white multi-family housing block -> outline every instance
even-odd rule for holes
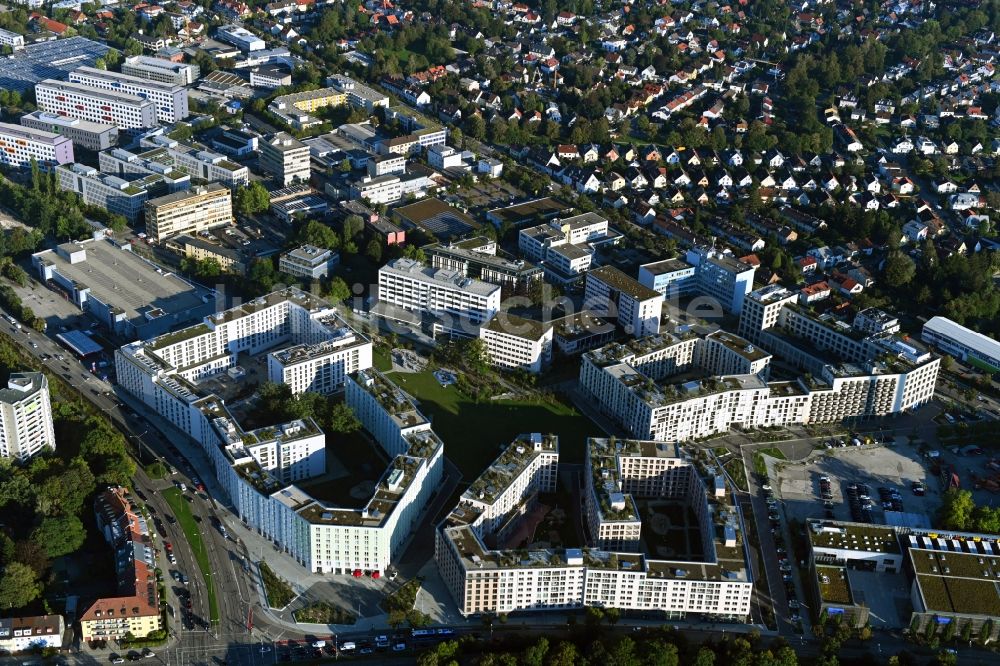
[[[69,138],[48,131],[0,122],[0,165],[19,169],[29,167],[33,161],[42,169],[47,170],[57,165],[75,162],[72,142]]]
[[[379,268],[378,301],[413,312],[428,313],[439,318],[449,317],[468,321],[476,325],[482,324],[490,319],[500,310],[500,286],[465,277],[458,272],[444,269],[433,269],[411,259],[399,258]]]
[[[105,90],[77,83],[46,79],[35,85],[36,104],[43,110],[59,115],[100,123],[110,123],[121,129],[131,129],[152,127],[157,124],[157,114],[156,107],[152,101],[124,92]]]
[[[140,147],[163,150],[164,160],[193,177],[210,182],[219,182],[231,188],[242,187],[249,184],[249,168],[233,162],[223,155],[211,151],[199,144],[188,144],[177,141],[156,130],[157,134],[148,134],[140,138]]]
[[[154,104],[157,118],[163,122],[172,123],[188,118],[188,91],[184,85],[162,82],[91,67],[80,67],[70,73],[68,81],[103,90],[127,93],[148,100]]]
[[[643,285],[613,266],[603,266],[586,272],[584,308],[606,317],[617,320],[618,324],[627,332],[636,337],[654,335],[658,332],[662,311],[663,300],[660,293]]]
[[[549,280],[562,284],[574,281],[591,266],[594,244],[607,241],[615,237],[609,234],[608,220],[593,212],[562,219],[556,219],[544,224],[523,229],[519,232],[518,243],[521,254],[530,261],[541,263]]]
[[[54,450],[56,445],[47,377],[42,373],[28,372],[11,374],[8,380],[7,388],[0,390],[0,458],[18,463],[23,463],[33,456],[47,449]]]
[[[500,313],[480,328],[479,337],[484,342],[493,365],[507,369],[522,369],[532,373],[540,373],[552,361],[553,329],[550,324],[522,318],[508,313]]]
[[[585,494],[592,510],[591,548],[513,550],[503,543],[540,488],[530,483],[507,486],[506,512],[488,520],[490,506],[482,506],[476,491],[484,486],[498,493],[514,478],[524,480],[532,463],[536,464],[535,478],[544,467],[543,455],[520,440],[516,449],[508,449],[469,490],[437,531],[435,559],[442,577],[463,615],[573,609],[588,606],[660,611],[677,619],[692,614],[744,621],[749,613],[753,582],[745,548],[739,539],[743,529],[742,517],[721,477],[713,477],[711,494],[689,459],[662,443],[589,439]],[[652,533],[645,538],[649,553],[613,551],[614,546],[637,546],[642,528],[640,501],[646,499],[660,504],[674,502],[693,508],[701,536],[701,551],[679,554],[665,545],[662,526],[655,521],[644,527]],[[555,479],[546,474],[540,478],[554,485]]]

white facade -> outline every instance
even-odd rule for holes
[[[922,340],[926,343],[934,345],[964,362],[983,367],[993,372],[1000,371],[1000,342],[960,325],[946,317],[936,316],[925,322],[922,331]]]
[[[115,125],[120,129],[131,129],[152,127],[157,124],[157,107],[149,100],[128,93],[104,90],[76,83],[46,79],[35,85],[36,104],[44,111],[99,123],[109,123]]]
[[[250,180],[248,167],[233,162],[221,154],[207,150],[204,146],[181,143],[163,134],[140,138],[140,146],[164,149],[176,168],[196,178],[210,182],[217,181],[231,188],[248,186]]]
[[[33,456],[47,449],[54,450],[56,446],[47,378],[41,373],[31,372],[27,373],[15,373],[10,376],[6,389],[0,390],[0,457],[19,463],[25,462]]]
[[[0,618],[0,652],[11,653],[48,648],[61,648],[65,625],[62,615],[44,615],[46,616]]]
[[[97,151],[106,150],[116,145],[118,141],[118,129],[115,125],[108,123],[98,123],[41,111],[36,111],[20,117],[20,123],[25,127],[42,130],[66,137],[74,143],[91,150]]]
[[[6,30],[0,29],[0,45],[5,46],[10,46],[15,51],[23,49],[25,45],[24,37],[23,35]]]
[[[279,256],[279,271],[293,276],[314,279],[319,279],[327,276],[332,269],[339,263],[339,255],[328,249],[308,245],[304,245]]]
[[[686,253],[686,262],[695,267],[694,288],[703,295],[716,299],[725,311],[738,315],[741,311],[745,297],[752,290],[755,267],[740,261],[731,255],[718,251],[713,248],[693,248]]]
[[[309,147],[285,132],[279,132],[259,143],[260,158],[259,163],[261,170],[271,174],[283,188],[297,182],[308,182],[311,174],[310,151]]]
[[[166,59],[140,55],[126,58],[121,67],[123,74],[144,79],[182,86],[192,84],[200,77],[200,69],[198,65],[185,63],[179,63]]]
[[[258,37],[248,30],[236,24],[220,27],[216,30],[216,37],[220,40],[233,45],[245,52],[250,52],[264,49],[266,45],[263,39]]]
[[[378,300],[409,311],[431,314],[438,317],[451,317],[467,320],[474,324],[482,324],[490,319],[499,311],[501,290],[500,286],[465,277],[455,271],[430,268],[410,259],[400,258],[379,269]]]
[[[485,325],[480,328],[479,337],[484,343],[493,365],[506,369],[522,369],[532,373],[540,373],[552,360],[553,329],[550,325],[502,313],[493,318]]]
[[[116,214],[121,215],[131,222],[138,220],[141,216],[149,196],[147,189],[142,184],[146,179],[137,183],[128,181],[116,176],[101,174],[97,169],[76,163],[57,166],[55,171],[60,189],[77,192],[87,204],[98,206]]]
[[[43,171],[60,164],[72,163],[74,158],[72,141],[68,138],[51,132],[0,122],[0,164],[14,168],[27,168],[34,160]]]
[[[587,272],[584,301],[584,307],[600,315],[616,319],[619,325],[628,333],[636,337],[643,337],[656,334],[659,330],[663,301],[661,295],[656,291],[644,286],[612,266],[604,266]]]
[[[187,89],[182,85],[161,82],[90,67],[80,67],[69,74],[69,81],[104,90],[127,93],[150,101],[155,105],[157,119],[167,123],[173,123],[189,117]]]

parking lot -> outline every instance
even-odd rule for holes
[[[901,441],[892,447],[880,446],[851,447],[831,449],[815,455],[805,462],[785,464],[772,484],[788,518],[803,521],[812,518],[829,518],[848,521],[886,523],[886,508],[897,513],[893,517],[914,525],[929,525],[934,512],[940,504],[940,485],[916,447]],[[925,491],[922,496],[914,494],[913,482],[921,483]]]

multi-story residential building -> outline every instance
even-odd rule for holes
[[[580,245],[609,238],[609,225],[608,220],[595,213],[585,213],[573,217],[553,220],[545,224],[523,229],[519,232],[519,250],[528,260],[540,262],[545,261],[548,248],[568,244]]]
[[[691,294],[695,286],[695,267],[681,259],[671,258],[639,266],[638,280],[641,284],[660,293],[664,300],[670,300]]]
[[[951,320],[940,316],[934,316],[923,325],[921,337],[923,342],[934,346],[962,361],[991,373],[1000,372],[1000,343],[992,338],[962,326]]]
[[[46,79],[35,85],[36,103],[42,110],[56,114],[98,123],[110,123],[122,130],[153,127],[157,124],[157,109],[153,102],[135,95],[122,92],[105,90],[77,83]]]
[[[270,174],[283,188],[297,182],[308,182],[310,178],[310,151],[309,147],[285,132],[278,132],[260,143],[260,154],[259,163],[261,170]]]
[[[541,267],[523,260],[513,260],[498,256],[496,243],[484,236],[478,236],[473,238],[449,243],[438,243],[423,247],[434,268],[453,270],[465,276],[496,284],[501,287],[503,297],[526,294],[533,285],[539,283],[543,277],[543,271]]]
[[[162,82],[91,67],[80,67],[70,73],[69,81],[98,89],[126,93],[151,101],[155,106],[157,118],[165,123],[173,123],[187,118],[189,114],[187,88],[183,85]]]
[[[716,299],[724,311],[740,315],[745,297],[752,290],[755,267],[738,260],[730,254],[708,247],[697,247],[688,250],[685,257],[687,262],[695,267],[694,288],[699,294]]]
[[[389,108],[389,96],[342,74],[328,77],[327,84],[347,94],[347,101],[351,106],[363,109],[370,114],[378,107]]]
[[[407,160],[406,156],[393,154],[391,155],[378,155],[369,157],[366,166],[369,176],[376,177],[405,173]]]
[[[24,36],[20,34],[6,30],[0,29],[0,46],[9,46],[14,51],[16,51],[24,48],[25,44]]]
[[[20,169],[27,168],[34,162],[44,171],[59,165],[74,162],[73,145],[69,138],[48,131],[0,122],[0,165]]]
[[[689,614],[744,621],[749,615],[753,581],[746,550],[740,538],[744,530],[742,517],[721,476],[711,479],[711,493],[691,462],[660,443],[590,439],[586,495],[592,512],[591,549],[572,548],[520,551],[506,549],[503,532],[529,505],[533,488],[528,484],[521,493],[508,492],[507,512],[487,521],[488,510],[467,493],[437,531],[435,557],[442,577],[463,615],[522,611],[566,610],[590,606],[659,611],[677,619]],[[641,501],[648,499],[658,503],[675,502],[694,510],[700,535],[701,551],[665,556],[661,527],[647,525],[648,535],[641,534]],[[520,447],[501,456],[500,489],[523,467],[525,458],[540,455],[521,442]],[[498,466],[496,462],[472,487],[496,491],[491,472]],[[613,551],[600,545],[636,546],[641,535],[648,553]]]
[[[192,85],[200,76],[200,67],[195,64],[177,62],[167,59],[140,55],[125,58],[121,68],[122,73],[130,76],[179,86]]]
[[[47,648],[60,649],[63,644],[63,635],[65,631],[65,624],[62,615],[46,615],[40,616],[0,618],[0,652],[7,653],[15,653],[30,650],[41,650]]]
[[[339,254],[325,248],[320,248],[310,245],[303,245],[280,255],[279,261],[279,271],[297,277],[302,277],[316,280],[327,276],[334,267],[339,264]]]
[[[457,327],[462,320],[477,326],[489,320],[499,311],[501,290],[498,286],[463,276],[455,271],[426,267],[419,262],[401,257],[379,268],[378,300],[384,303],[413,312],[430,314],[438,318],[450,318]]]
[[[89,150],[98,151],[110,149],[118,144],[118,127],[112,124],[95,122],[41,111],[35,111],[20,117],[20,123],[25,127],[51,132],[69,138],[73,143]]]
[[[201,231],[231,224],[233,219],[232,208],[232,195],[229,189],[217,182],[170,194],[147,201],[145,207],[145,223],[146,233],[154,240],[158,242],[183,233],[197,233]]]
[[[216,36],[219,40],[233,45],[245,52],[250,52],[265,49],[266,45],[264,41],[242,26],[235,24],[219,27],[216,31]]]
[[[312,114],[321,108],[342,106],[347,103],[347,94],[335,88],[323,88],[319,89],[289,94],[277,97],[268,105],[268,110],[280,118],[287,124],[297,129],[304,129],[323,122]]]
[[[480,328],[479,337],[484,343],[493,365],[505,369],[522,369],[532,373],[541,373],[552,361],[553,333],[552,326],[548,323],[523,318],[507,313],[500,313]]]
[[[35,372],[10,374],[6,389],[0,390],[0,458],[22,464],[35,455],[46,450],[54,450],[56,446],[47,378],[44,374]]]
[[[734,426],[749,428],[797,424],[838,422],[848,418],[895,414],[932,400],[940,360],[927,353],[914,354],[898,348],[896,340],[886,340],[874,360],[863,364],[827,365],[816,376],[805,376],[796,381],[767,383],[764,378],[770,357],[760,349],[730,334],[701,336],[690,331],[681,336],[664,334],[623,345],[615,344],[584,354],[580,377],[581,392],[593,398],[597,407],[623,425],[629,434],[646,439],[677,441],[719,434]],[[670,378],[692,369],[701,369],[708,377],[704,379],[671,383]],[[732,370],[749,370],[755,374],[720,375]]]
[[[603,316],[616,320],[619,326],[635,337],[642,337],[656,334],[659,330],[663,301],[659,292],[644,286],[613,266],[603,266],[587,272],[584,299],[585,308]]]
[[[97,169],[81,164],[73,163],[56,167],[55,171],[60,189],[77,192],[87,204],[98,206],[134,222],[140,218],[145,208],[145,204],[150,197],[167,192],[168,184],[161,175],[157,174],[134,180],[128,180],[115,176],[101,174]]]
[[[138,638],[145,638],[162,627],[154,548],[147,518],[139,512],[138,506],[126,488],[113,487],[99,494],[95,500],[95,511],[98,527],[114,551],[114,562],[119,587],[118,596],[101,598],[92,603],[80,617],[81,633],[83,641],[117,640],[129,635]]]
[[[233,162],[223,155],[212,152],[201,144],[187,144],[174,140],[162,133],[140,137],[140,146],[152,149],[160,149],[173,166],[195,178],[209,182],[220,182],[231,188],[242,187],[249,185],[249,168]]]

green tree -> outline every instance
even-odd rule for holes
[[[262,257],[254,260],[251,264],[247,276],[256,293],[266,293],[271,291],[277,280],[277,272],[271,259]]]
[[[36,574],[30,567],[20,562],[11,562],[4,567],[3,575],[0,579],[0,608],[19,609],[27,605],[37,598],[41,592],[41,586],[38,582]]]
[[[352,409],[345,402],[339,402],[332,407],[329,412],[326,425],[330,431],[334,432],[347,434],[355,432],[361,429],[362,425]]]
[[[371,261],[376,264],[380,264],[382,260],[382,244],[377,238],[373,238],[367,245],[366,254]]]
[[[333,250],[339,249],[340,243],[340,239],[334,230],[329,226],[317,220],[308,220],[300,227],[296,237],[298,243],[309,244],[318,247]]]
[[[716,656],[714,651],[707,647],[701,647],[698,652],[693,664],[693,666],[714,666],[716,660]]]
[[[364,221],[359,215],[353,214],[348,216],[344,219],[343,226],[343,232],[345,241],[351,240],[356,242],[357,237],[364,229]]]
[[[352,293],[351,289],[343,279],[338,276],[334,276],[330,281],[326,287],[326,296],[332,301],[336,303],[342,303],[351,297]]]
[[[32,534],[32,539],[43,546],[49,558],[55,558],[75,552],[82,546],[86,538],[86,533],[83,525],[79,518],[71,516],[49,517],[44,519],[40,525]]]
[[[941,524],[950,529],[963,530],[972,528],[972,517],[976,506],[971,492],[967,490],[951,489],[943,494],[940,512]]]
[[[269,207],[270,203],[270,194],[267,189],[260,181],[254,181],[249,186],[235,189],[233,205],[237,213],[245,216],[266,211]]]
[[[914,278],[916,271],[916,265],[910,257],[897,250],[889,253],[885,259],[884,275],[887,285],[892,288],[898,288],[907,284]]]

